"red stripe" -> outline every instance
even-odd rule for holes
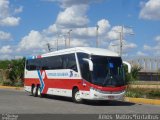
[[[86,81],[84,81],[80,79],[44,79],[45,87],[43,91],[43,93],[46,93],[49,87],[50,88],[54,88],[67,89],[71,89],[75,86],[76,86],[81,90],[88,91],[90,90],[90,86],[91,87],[98,89],[102,91],[118,91],[125,90],[126,87],[125,86],[117,87],[104,87],[92,84]],[[24,81],[25,86],[31,86],[33,84],[40,84],[38,77],[37,79],[35,78],[36,79],[30,78],[25,78],[25,83]],[[85,85],[87,86],[83,86],[83,83],[87,84]]]

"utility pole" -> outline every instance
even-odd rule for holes
[[[99,26],[97,24],[96,29],[96,39],[97,37],[96,42],[96,46],[98,49],[99,43],[99,33],[98,29],[99,31]]]
[[[71,34],[72,30],[71,28],[68,32],[69,42],[69,46],[70,48],[71,40]]]
[[[122,56],[123,50],[123,46],[124,32],[124,26],[122,24],[120,32],[117,32],[120,34],[119,41],[120,39],[120,44],[119,47],[120,45],[119,52],[119,56]],[[126,34],[133,35],[134,35],[134,33],[128,33]],[[128,28],[130,28],[129,26]]]
[[[58,44],[59,34],[56,41],[56,49],[58,52],[58,46],[59,42]]]
[[[51,52],[51,48],[49,43],[47,43],[47,47],[49,52]]]
[[[65,35],[64,34],[65,46],[65,50],[67,47],[67,42],[66,39],[67,41],[67,36]]]
[[[124,35],[123,31],[124,27],[122,26],[121,26],[120,39],[120,56],[122,56],[122,54],[123,48],[122,50],[123,46],[123,33]]]

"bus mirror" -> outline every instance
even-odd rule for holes
[[[128,71],[128,73],[131,73],[131,64],[129,62],[123,61],[123,64],[127,65]]]
[[[83,61],[87,62],[89,65],[89,70],[92,71],[93,71],[93,63],[90,59],[84,58],[83,57]]]

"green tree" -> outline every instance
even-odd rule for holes
[[[23,81],[24,71],[25,59],[23,58],[24,59],[12,60],[10,65],[9,68],[10,66],[9,71],[9,78],[12,82],[13,85],[18,86],[22,86],[23,85]]]
[[[138,79],[138,74],[142,68],[140,66],[136,65],[131,68],[131,73],[126,72],[129,70],[127,70],[127,66],[125,64],[124,67],[126,75],[126,83],[129,84],[133,82],[138,81],[139,77]]]

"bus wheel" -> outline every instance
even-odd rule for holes
[[[36,97],[37,97],[37,87],[33,87],[33,96]]]
[[[40,86],[38,86],[37,89],[37,96],[39,97],[43,97],[43,94],[41,93]]]
[[[82,102],[82,98],[81,98],[79,90],[77,88],[73,90],[72,98],[75,103],[81,103]]]

